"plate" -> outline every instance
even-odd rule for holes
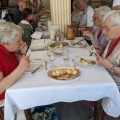
[[[70,41],[70,45],[68,46],[76,48],[81,47],[83,47],[87,45],[86,41],[75,40],[74,41]],[[76,43],[77,42],[79,43],[75,45],[72,45]],[[79,42],[77,41],[81,41]]]
[[[63,53],[63,51],[67,49],[69,45],[69,43],[65,42],[59,43],[61,42],[55,42],[51,44],[50,45],[49,47],[54,53],[59,54]]]
[[[88,57],[90,56],[79,56],[81,57],[77,57],[76,60],[77,65],[88,68],[93,68],[97,66],[98,66],[98,64],[96,60],[96,57],[92,56]],[[83,61],[80,60],[83,59]],[[85,60],[85,61],[84,62],[84,60]]]
[[[49,16],[44,15],[39,18],[45,19]]]
[[[41,19],[38,21],[43,22],[48,21],[48,19]]]
[[[31,60],[29,68],[27,69],[26,70],[24,73],[30,73],[34,70],[38,68],[44,61],[40,60]],[[45,66],[42,67],[42,68],[37,71],[36,72],[36,73],[42,70]]]
[[[79,69],[72,67],[59,67],[54,69],[53,69],[49,71],[48,70],[48,75],[51,81],[58,83],[68,83],[73,82],[79,79],[80,74],[81,76],[81,71]],[[62,73],[60,74],[64,74],[63,75],[55,76],[54,77],[52,73],[54,72],[56,74],[57,73],[58,75],[58,71]],[[67,72],[66,74],[66,69],[67,71],[68,72],[74,71],[71,73],[70,75],[70,73],[68,74]],[[74,76],[72,73],[75,73],[77,70],[77,72]]]

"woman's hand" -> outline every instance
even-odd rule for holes
[[[47,11],[43,10],[44,11],[40,11],[39,14],[41,16],[45,14],[51,14]]]
[[[27,42],[23,42],[21,39],[20,44],[20,53],[22,54],[26,54],[28,47],[26,43]]]
[[[83,27],[80,27],[79,30],[83,33],[85,31],[87,31],[87,28]]]
[[[99,62],[97,63],[104,67],[108,69],[112,69],[110,68],[113,66],[107,59],[102,57],[97,53],[96,54],[97,58],[95,59]]]
[[[103,54],[103,50],[101,46],[94,46],[95,49],[98,54],[101,55]]]
[[[87,36],[90,37],[91,40],[95,40],[95,36],[89,31],[88,30],[83,32],[83,36]]]
[[[28,56],[24,55],[21,57],[18,67],[20,68],[21,71],[22,69],[23,73],[30,65],[30,60]]]

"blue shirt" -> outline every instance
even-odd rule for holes
[[[17,10],[14,15],[14,23],[18,25],[20,23],[21,19],[22,12],[18,10]]]

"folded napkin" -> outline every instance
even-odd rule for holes
[[[30,55],[30,59],[41,59],[42,61],[43,57],[43,52],[39,51],[35,51],[37,52],[31,52]]]
[[[33,50],[45,49],[47,46],[49,41],[45,39],[41,39],[39,40],[33,40],[30,46],[30,49]]]
[[[30,36],[33,38],[40,39],[43,34],[44,33],[40,32],[37,31],[35,32]]]

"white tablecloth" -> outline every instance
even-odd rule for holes
[[[74,82],[70,83],[62,84],[64,83],[55,83],[51,81],[50,80],[47,74],[47,70],[43,70],[34,74],[23,74],[19,80],[11,87],[6,91],[5,100],[5,111],[4,109],[5,116],[5,120],[14,120],[14,114],[20,109],[25,109],[37,106],[45,105],[63,101],[66,102],[72,102],[80,100],[87,100],[96,101],[102,98],[103,98],[103,107],[106,113],[114,117],[117,117],[120,113],[120,95],[117,87],[114,81],[108,73],[103,67],[98,66],[98,67],[90,69],[81,67],[77,67],[82,71],[82,73],[78,80]],[[70,48],[70,55],[71,59],[76,57],[77,54],[78,56],[78,53],[84,54],[85,53],[85,49],[89,49],[87,47],[85,48],[77,48],[79,49],[74,48]],[[55,64],[63,64],[63,61],[61,56],[56,56]],[[44,59],[47,59],[46,52],[47,51],[43,51],[44,55]],[[73,65],[72,61],[68,64]]]

